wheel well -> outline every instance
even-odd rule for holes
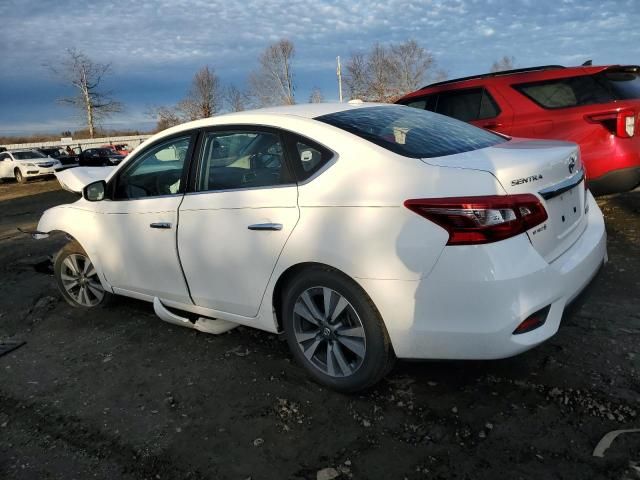
[[[279,333],[283,330],[281,313],[283,290],[289,282],[290,280],[303,271],[312,268],[324,268],[345,276],[356,283],[353,279],[343,272],[326,264],[314,262],[306,262],[291,266],[282,273],[278,279],[273,290],[272,303],[274,310]]]

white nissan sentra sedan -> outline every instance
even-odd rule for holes
[[[606,259],[606,236],[602,213],[587,188],[578,147],[573,143],[510,139],[440,115],[403,106],[359,103],[296,105],[230,114],[184,124],[157,134],[138,147],[122,164],[108,171],[77,168],[58,174],[61,184],[84,195],[77,202],[48,209],[39,221],[37,236],[60,230],[73,239],[55,258],[55,278],[62,295],[71,305],[87,309],[105,305],[116,294],[151,301],[160,319],[215,334],[241,324],[285,335],[293,355],[316,381],[340,391],[357,391],[383,378],[395,359],[494,359],[515,355],[543,342],[557,332],[566,305],[589,283]]]

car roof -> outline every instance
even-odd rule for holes
[[[380,106],[390,107],[394,104],[363,102],[359,100],[341,103],[337,102],[300,104],[280,106],[262,108],[218,115],[203,119],[193,121],[178,125],[162,132],[153,138],[162,137],[192,129],[213,126],[232,124],[260,124],[266,116],[280,117],[284,116],[288,117],[295,116],[303,118],[312,119],[320,116],[343,111]]]
[[[407,100],[417,95],[426,93],[425,90],[444,91],[462,88],[468,85],[470,87],[488,83],[503,82],[514,83],[532,81],[541,81],[567,77],[578,75],[589,75],[594,74],[611,69],[624,69],[628,68],[639,69],[640,67],[633,65],[605,65],[595,66],[587,65],[570,67],[566,67],[559,65],[546,65],[540,66],[474,75],[466,77],[457,78],[427,85],[414,92],[409,93],[399,100]]]

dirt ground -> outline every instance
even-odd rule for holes
[[[124,299],[108,310],[85,313],[68,307],[57,294],[52,277],[34,268],[64,244],[64,237],[35,241],[17,232],[16,227],[35,228],[38,217],[48,207],[74,200],[74,196],[59,189],[55,179],[23,185],[0,183],[0,342],[12,339],[28,342],[0,359],[0,479],[320,479],[447,479],[640,479],[640,433],[621,435],[600,459],[591,453],[605,432],[640,427],[640,191],[600,199],[609,232],[609,262],[577,303],[567,312],[557,335],[542,346],[515,358],[488,362],[401,362],[377,388],[358,396],[341,395],[315,385],[290,358],[286,345],[276,336],[242,327],[217,337],[167,324],[155,317],[150,304]]]

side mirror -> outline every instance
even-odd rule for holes
[[[106,182],[103,180],[102,180],[91,183],[84,187],[83,192],[83,197],[88,201],[93,202],[100,201],[104,200],[107,186]]]

